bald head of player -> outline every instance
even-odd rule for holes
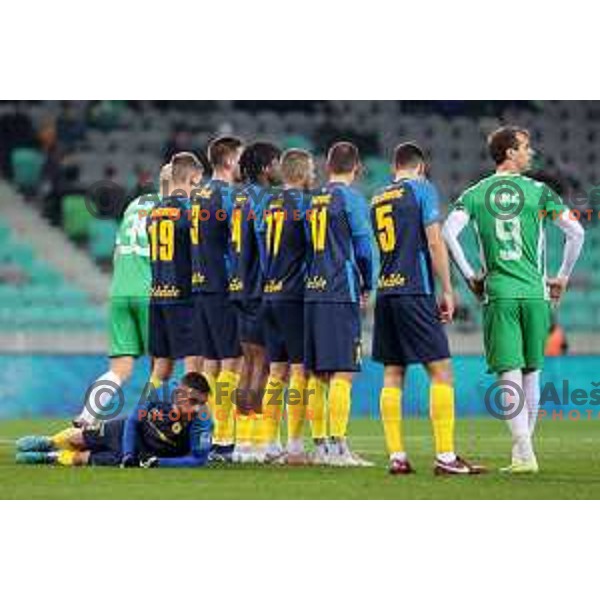
[[[494,161],[499,172],[508,172],[521,173],[530,169],[533,152],[530,145],[530,135],[527,130],[513,126],[504,126],[492,132],[488,138],[488,148],[491,156]]]
[[[425,154],[421,148],[416,144],[412,142],[406,142],[398,145],[394,150],[392,162],[392,170],[396,181],[405,178],[421,178],[426,176],[427,162]]]
[[[170,173],[171,181],[169,194],[178,196],[191,197],[192,190],[199,186],[203,175],[203,169],[202,164],[198,158],[191,152],[181,152],[173,155],[170,165]],[[165,170],[165,174],[169,171]]]
[[[208,158],[213,170],[213,180],[223,181],[227,183],[234,183],[240,180],[240,173],[239,164],[240,158],[244,149],[244,144],[241,139],[233,136],[222,136],[212,141],[208,148]]]
[[[358,148],[351,142],[342,141],[334,144],[329,150],[327,155],[326,168],[330,182],[341,182],[349,185],[359,178],[362,170],[362,165]]]
[[[314,159],[310,153],[302,149],[289,149],[282,154],[281,165],[281,171],[283,182],[285,187],[305,190],[309,190],[314,185],[316,180]]]

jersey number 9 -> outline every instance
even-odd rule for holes
[[[168,220],[158,222],[154,222],[149,228],[151,239],[151,259],[154,261],[158,260],[163,261],[169,261],[173,260],[174,254],[174,237],[175,225],[173,221]]]

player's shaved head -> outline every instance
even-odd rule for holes
[[[240,169],[243,182],[258,183],[267,173],[272,167],[275,161],[278,161],[281,155],[281,149],[274,144],[267,142],[256,142],[245,148],[240,158]]]
[[[504,126],[492,132],[488,137],[488,148],[491,156],[496,165],[502,164],[507,158],[507,154],[509,150],[518,150],[521,137],[530,138],[529,132],[525,129],[514,126]]]
[[[281,171],[284,183],[291,185],[304,186],[310,183],[313,176],[314,168],[314,162],[312,156],[308,151],[301,149],[289,149],[282,154],[281,165]]]
[[[335,143],[330,149],[327,156],[327,167],[329,172],[336,175],[345,175],[350,174],[359,169],[361,164],[359,150],[353,143],[344,141]]]
[[[398,170],[415,168],[421,164],[425,164],[426,160],[425,154],[421,148],[416,144],[412,142],[408,142],[400,144],[395,148],[393,158],[394,167]]]
[[[228,161],[236,158],[236,155],[243,146],[243,141],[239,138],[232,136],[223,136],[216,139],[209,144],[208,151],[208,159],[213,168],[217,169],[225,167]]]
[[[202,164],[196,156],[190,152],[181,152],[173,155],[171,162],[171,179],[174,186],[188,184],[191,178],[194,177],[201,176],[203,172]]]

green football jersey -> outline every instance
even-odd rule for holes
[[[479,242],[481,259],[486,273],[486,292],[489,299],[547,298],[545,247],[545,226],[556,212],[565,210],[561,199],[548,186],[523,175],[502,173],[489,176],[466,190],[454,204],[453,209],[466,211],[473,225]]]
[[[111,297],[118,297],[143,298],[149,297],[151,284],[151,274],[149,242],[146,226],[146,219],[158,199],[157,195],[150,194],[138,198],[131,202],[125,212],[117,233],[113,264],[113,274],[111,290]]]

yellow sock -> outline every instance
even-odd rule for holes
[[[277,443],[279,439],[279,430],[283,408],[285,383],[280,378],[269,375],[266,385],[263,400],[264,438],[267,444]]]
[[[263,446],[267,444],[265,422],[264,417],[262,413],[255,413],[253,418],[252,429],[251,437],[252,443],[255,447]]]
[[[433,383],[430,388],[430,415],[432,422],[436,454],[449,453],[454,452],[454,423],[455,419],[454,410],[454,390],[452,386],[445,383]]]
[[[234,444],[234,421],[233,400],[235,391],[239,385],[240,375],[232,371],[222,370],[217,379],[215,389],[215,411],[214,415],[215,423],[215,443],[222,445]]]
[[[323,439],[327,437],[326,404],[326,386],[318,377],[310,376],[307,387],[309,421],[311,426],[311,434],[313,439]]]
[[[351,401],[351,383],[345,379],[334,377],[331,382],[329,393],[329,411],[330,433],[331,437],[342,438],[346,437],[350,413]]]
[[[56,434],[50,438],[53,445],[55,449],[62,450],[68,450],[73,448],[69,441],[76,430],[73,428],[66,428]]]
[[[203,372],[202,374],[208,382],[210,390],[208,401],[211,411],[214,419],[215,417],[215,412],[216,408],[215,403],[215,392],[216,378],[211,373]]]
[[[73,450],[61,450],[58,454],[56,459],[57,463],[63,466],[73,466],[75,458],[78,452]]]
[[[156,376],[157,375],[152,375],[150,379],[150,383],[155,387],[153,388],[159,389],[162,385],[163,381]]]
[[[402,431],[402,394],[400,388],[390,387],[384,387],[381,392],[380,399],[380,412],[383,425],[387,450],[390,455],[405,452]]]
[[[288,436],[288,440],[302,440],[304,433],[304,429],[307,407],[305,402],[306,400],[305,390],[306,386],[306,380],[302,375],[292,374],[288,390],[287,420]]]
[[[253,414],[243,414],[237,410],[235,416],[236,417],[235,428],[235,440],[236,444],[250,445],[252,442],[252,435],[254,418]]]

